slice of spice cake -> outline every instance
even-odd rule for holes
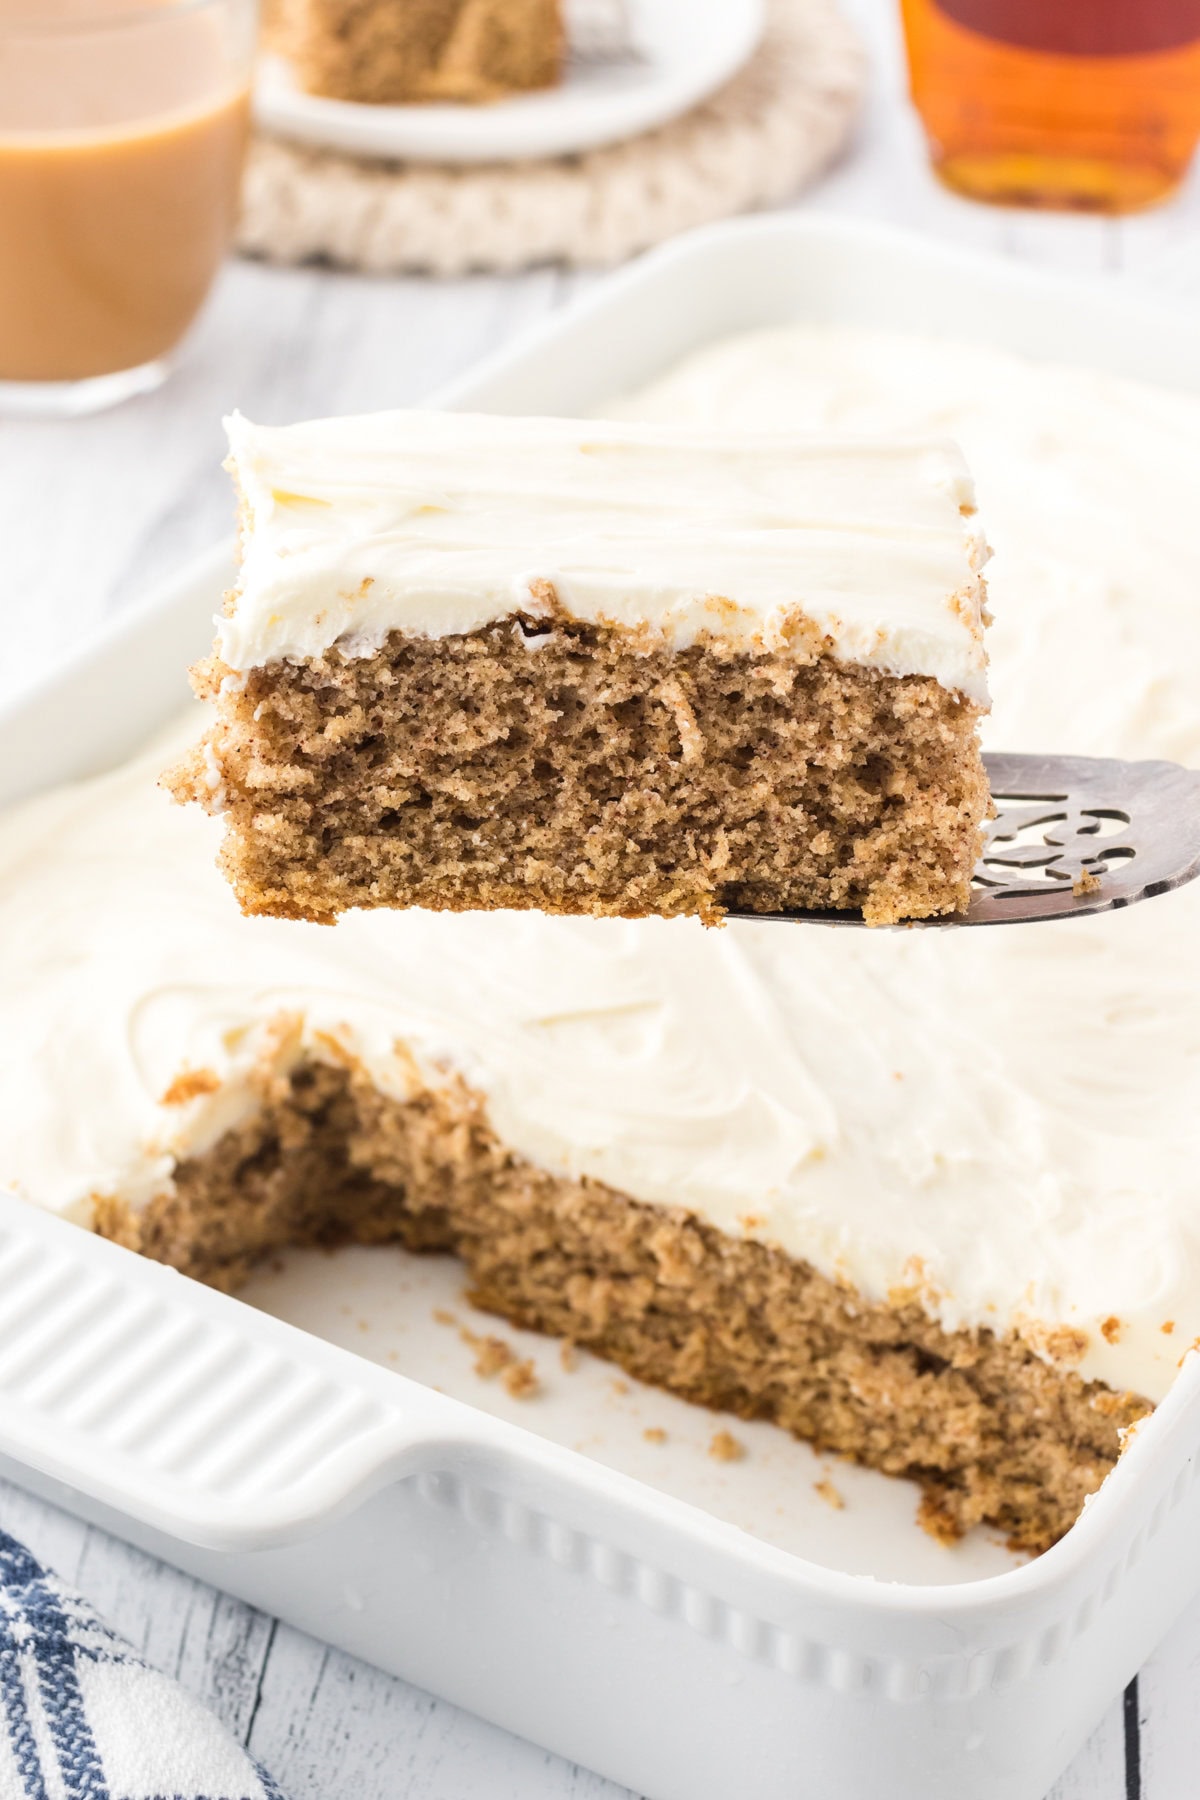
[[[426,101],[487,102],[510,94],[549,87],[560,79],[564,53],[564,31],[559,0],[273,0],[267,12],[267,44],[290,61],[301,86],[310,93],[356,102],[386,104]]]
[[[242,567],[195,685],[219,713],[201,747],[167,779],[175,795],[226,815],[222,864],[245,912],[327,921],[350,907],[503,908],[629,916],[858,908],[873,925],[964,909],[989,799],[976,728],[987,701],[983,559],[969,475],[952,444],[699,434],[643,425],[407,412],[265,429],[230,420],[231,468],[242,498]]]

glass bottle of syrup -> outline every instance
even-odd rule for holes
[[[1118,213],[1149,206],[1169,196],[1188,167],[1200,130],[1200,0],[901,0],[908,50],[911,92],[925,129],[935,170],[947,187],[975,199],[997,203]]]

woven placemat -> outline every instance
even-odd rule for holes
[[[712,98],[667,127],[575,157],[467,167],[360,160],[260,135],[251,149],[238,245],[244,253],[287,264],[315,260],[376,272],[419,271],[451,276],[473,270],[510,271],[545,261],[589,267],[617,262],[681,231],[792,197],[833,159],[851,131],[862,89],[864,61],[856,35],[831,0],[769,0],[765,38],[744,69]]]

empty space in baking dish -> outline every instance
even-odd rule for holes
[[[916,1524],[917,1486],[820,1455],[776,1426],[709,1411],[628,1377],[617,1366],[582,1352],[564,1355],[560,1341],[516,1328],[469,1305],[463,1265],[450,1255],[415,1255],[399,1246],[351,1247],[331,1251],[293,1250],[262,1266],[239,1293],[242,1300],[352,1352],[696,1506],[780,1548],[826,1567],[921,1585],[964,1582],[1000,1572],[1024,1560],[1006,1551],[998,1533],[979,1529],[951,1548],[937,1542]],[[477,1373],[482,1338],[497,1337],[519,1361],[532,1362],[537,1391],[516,1398],[505,1389],[503,1369],[490,1377]]]

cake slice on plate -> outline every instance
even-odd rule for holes
[[[388,104],[434,101],[485,102],[553,85],[560,79],[564,50],[564,30],[559,0],[271,0],[266,10],[266,44],[290,60],[301,87],[314,95],[361,103]]]
[[[230,464],[242,501],[242,564],[196,688],[216,701],[217,721],[195,753],[168,778],[175,795],[226,815],[222,866],[245,912],[327,921],[352,907],[503,908],[629,916],[858,908],[873,925],[964,910],[989,799],[976,728],[987,703],[983,548],[968,471],[952,444],[694,433],[640,424],[401,412],[267,429],[232,419]]]

